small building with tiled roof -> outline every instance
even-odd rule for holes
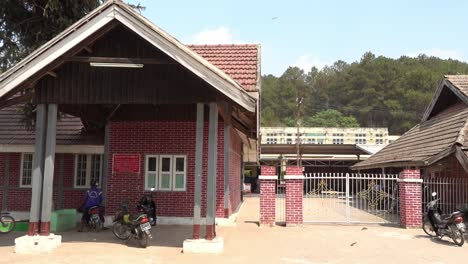
[[[193,226],[193,238],[205,237],[210,240],[215,236],[215,223],[229,223],[241,204],[243,156],[247,149],[256,149],[259,121],[260,63],[260,45],[184,45],[121,1],[109,0],[0,75],[0,176],[2,209],[10,211],[20,220],[30,220],[28,235],[49,235],[51,225],[51,211],[80,207],[91,182],[98,182],[102,189],[107,219],[118,209],[123,200],[129,200],[132,209],[142,196],[153,193],[159,223],[188,224]],[[206,235],[200,234],[200,230],[206,230]]]
[[[466,154],[468,147],[468,140],[467,136],[468,128],[468,75],[447,75],[440,83],[423,117],[422,122],[408,131],[398,139],[381,150],[368,159],[353,166],[353,169],[357,169],[362,170],[380,168],[395,168],[414,167],[423,168],[423,174],[445,176],[459,176],[468,177],[468,158]]]
[[[405,226],[421,227],[423,218],[422,213],[425,209],[427,204],[432,200],[431,193],[435,192],[439,200],[440,208],[445,215],[460,209],[460,205],[468,203],[468,135],[468,75],[447,75],[440,83],[420,123],[412,128],[400,137],[366,160],[355,165],[351,168],[365,173],[370,170],[381,169],[386,172],[399,172],[398,187],[399,199],[400,223]]]

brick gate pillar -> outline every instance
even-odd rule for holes
[[[286,226],[290,226],[301,225],[303,224],[303,182],[304,178],[303,173],[303,168],[298,166],[286,166],[286,174],[284,178],[286,183]]]
[[[275,204],[276,197],[275,191],[276,181],[278,177],[276,174],[276,168],[273,166],[261,166],[261,175],[259,176],[260,184],[260,225],[266,225],[273,226],[275,223],[275,209],[276,211]]]
[[[399,183],[399,198],[400,220],[400,225],[407,228],[421,227],[422,221],[422,180],[420,176],[420,169],[405,169],[400,172],[398,181]]]

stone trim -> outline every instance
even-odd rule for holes
[[[414,183],[422,183],[423,181],[423,179],[409,179],[403,178],[399,178],[398,177],[397,182]]]
[[[259,178],[261,180],[277,180],[278,178],[278,176],[276,175],[260,175]]]
[[[304,179],[305,178],[304,175],[285,175],[284,178],[286,180],[300,179]]]

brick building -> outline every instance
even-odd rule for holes
[[[194,238],[200,237],[200,225],[207,225],[207,238],[213,238],[215,218],[229,218],[238,208],[241,202],[241,174],[244,148],[255,148],[258,125],[258,100],[260,88],[260,45],[184,45],[137,13],[121,1],[107,1],[102,5],[0,76],[0,192],[3,210],[13,211],[19,218],[27,218],[30,222],[29,234],[49,234],[50,210],[79,207],[91,180],[97,180],[103,189],[107,214],[112,215],[123,199],[134,203],[152,188],[157,190],[152,194],[156,202],[160,222],[194,224]],[[23,109],[34,109],[29,116],[36,126],[26,127],[24,119]]]

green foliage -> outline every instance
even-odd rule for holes
[[[94,9],[100,4],[100,0],[24,0],[20,1],[16,0],[1,0],[0,5],[0,69],[6,69],[46,42],[51,39],[73,23]]]
[[[51,39],[75,22],[80,19],[106,1],[104,0],[0,0],[0,72],[8,68]],[[129,5],[139,11],[146,9],[138,3]]]
[[[343,116],[343,114],[336,110],[330,109],[319,112],[312,116],[305,118],[304,122],[304,126],[309,127],[359,127],[358,121],[352,116]]]
[[[419,122],[440,80],[447,74],[468,74],[468,64],[455,60],[450,59],[444,60],[439,58],[422,55],[415,58],[404,56],[394,59],[381,56],[377,57],[368,51],[362,56],[361,60],[350,64],[340,60],[320,70],[313,68],[306,73],[296,67],[289,67],[279,78],[272,75],[264,76],[262,86],[262,126],[295,126],[296,98],[299,95],[304,97],[302,112],[304,126],[315,124],[337,124],[341,126],[389,127],[390,133],[400,135]],[[333,109],[342,114],[344,120],[340,123],[335,119],[319,118],[315,115],[328,109]]]

